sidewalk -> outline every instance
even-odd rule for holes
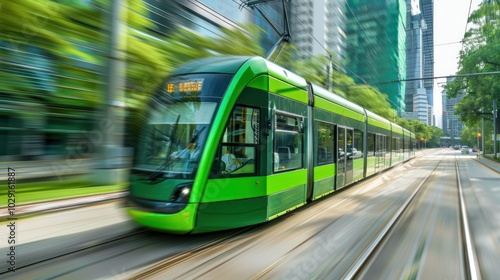
[[[497,162],[489,159],[487,158],[481,157],[479,158],[475,158],[475,160],[486,166],[491,169],[499,173],[500,173],[500,162]]]
[[[121,199],[127,196],[128,191],[118,191],[114,192],[92,195],[91,195],[48,201],[44,201],[33,203],[23,204],[15,207],[13,213],[18,217],[25,215],[42,214],[51,212],[99,204]],[[10,213],[8,207],[0,207],[0,222],[8,218]]]
[[[65,159],[59,160],[20,161],[0,162],[0,182],[4,186],[0,188],[0,220],[6,218],[10,210],[15,209],[15,215],[36,214],[79,206],[83,206],[117,199],[125,196],[127,183],[125,178],[128,171],[124,169],[124,179],[118,183],[107,184],[96,182],[96,169],[99,160],[93,159]]]

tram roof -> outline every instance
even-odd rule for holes
[[[235,74],[242,65],[247,61],[253,57],[250,56],[215,56],[213,57],[209,57],[192,61],[185,64],[176,69],[172,74],[173,75],[187,74],[194,73],[216,73],[231,74]]]
[[[305,89],[307,85],[306,80],[298,75],[276,64],[258,56],[213,56],[189,62],[181,66],[172,73],[172,75],[176,75],[196,73],[210,73],[235,74],[245,63],[251,61],[256,66],[252,69],[257,71],[256,75],[260,73],[264,73],[277,78],[290,84]]]
[[[330,101],[347,108],[353,111],[360,113],[364,115],[364,109],[360,106],[356,104],[337,94],[331,92],[315,84],[312,84],[313,88],[313,91],[315,95],[323,98]]]
[[[241,67],[244,64],[250,60],[254,63],[258,64],[259,71],[266,73],[296,86],[304,88],[306,87],[306,80],[292,72],[276,64],[258,56],[215,56],[191,61],[181,66],[171,74],[175,75],[197,73],[212,73],[235,74]],[[317,85],[312,84],[315,95],[325,98],[338,104],[346,107],[354,111],[362,113],[364,108]],[[367,110],[368,122],[371,123],[370,119],[383,123],[388,127],[390,127],[390,121],[383,118]]]

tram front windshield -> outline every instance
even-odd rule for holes
[[[226,89],[231,77],[227,75],[193,75],[176,77],[166,82],[156,96],[148,109],[149,116],[143,130],[139,144],[135,168],[137,170],[162,173],[162,177],[171,178],[192,178],[199,164],[201,155],[206,143],[206,139],[214,116],[219,104],[220,100]]]

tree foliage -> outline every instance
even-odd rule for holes
[[[481,144],[477,141],[481,139],[478,137],[478,133],[480,136],[480,129],[477,125],[476,127],[466,127],[462,130],[461,135],[461,142],[463,145],[467,145],[470,147],[477,147]]]
[[[66,105],[91,108],[103,103],[103,70],[107,62],[108,34],[108,13],[110,1],[98,0],[87,2],[72,0],[0,0],[0,53],[6,65],[0,72],[0,92],[11,94],[17,98],[32,98],[40,95],[40,88],[47,92],[45,101],[53,105]],[[154,31],[157,23],[150,20],[150,11],[143,0],[126,0],[125,4],[123,38],[126,63],[126,100],[129,107],[138,109],[142,108],[161,81],[178,66],[191,60],[216,55],[265,55],[258,42],[261,30],[254,25],[246,25],[241,29],[222,29],[218,36],[207,36],[179,26],[173,33],[165,34]],[[499,65],[498,32],[492,21],[498,22],[498,12],[491,19],[484,27],[467,33],[467,44],[462,55],[462,71],[493,71]],[[330,90],[363,107],[391,121],[395,119],[396,114],[387,101],[387,96],[370,85],[357,84],[343,72],[339,61],[335,61],[330,76]],[[326,88],[328,59],[322,56],[296,61],[295,56],[295,46],[288,44],[275,54],[270,60],[295,72],[313,83]],[[478,78],[457,80],[450,88],[450,94],[465,88],[462,84],[467,84],[468,94],[474,94],[490,89],[498,94],[498,82],[490,76]],[[417,133],[417,137],[431,139],[430,135],[421,124],[410,121],[403,126]],[[488,10],[484,9],[471,16],[471,21],[479,23]],[[493,98],[491,93],[479,101],[472,98],[467,102],[476,102],[474,108]],[[30,58],[31,47],[38,52],[35,58]],[[488,35],[488,40],[481,39],[484,32]]]
[[[464,98],[459,102],[455,109],[455,113],[459,115],[462,122],[467,126],[472,127],[478,125],[481,119],[480,111],[485,112],[491,112],[492,108],[493,100],[500,101],[500,61],[500,4],[497,0],[492,2],[481,4],[480,8],[472,13],[468,21],[471,28],[465,33],[463,41],[463,48],[460,54],[458,74],[466,75],[471,74],[475,76],[462,77],[458,77],[446,86],[448,97],[455,97],[459,94],[464,94]],[[480,75],[483,73],[491,73],[495,74],[490,74]]]
[[[254,25],[249,24],[244,27],[245,32],[239,29],[233,30],[225,28],[221,28],[221,35],[217,37],[211,37],[199,34],[191,30],[180,27],[171,35],[167,37],[155,37],[146,33],[132,30],[131,35],[127,43],[127,60],[128,98],[129,106],[140,108],[163,79],[170,74],[172,70],[181,65],[192,60],[215,55],[263,55],[263,51],[255,38],[258,38],[259,29]]]
[[[330,75],[331,86],[330,90],[356,104],[365,108],[370,111],[387,119],[393,121],[397,114],[391,107],[387,100],[387,96],[379,91],[371,85],[361,84],[356,84],[352,78],[338,70],[339,66],[335,63]],[[328,64],[328,59],[323,56],[317,56],[307,60],[295,61],[291,66],[292,70],[309,81],[325,88],[327,88],[327,72],[326,68]]]
[[[429,145],[426,146],[429,147],[440,147],[441,143],[440,144],[440,139],[443,135],[444,137],[444,132],[442,129],[435,126],[429,126],[428,129],[430,133],[430,137],[428,141]]]
[[[47,92],[43,94],[46,103],[56,106],[65,105],[84,107],[92,107],[103,103],[104,88],[103,79],[107,58],[110,1],[100,0],[85,2],[74,0],[57,1],[45,0],[0,0],[0,11],[2,15],[0,22],[0,53],[7,64],[0,73],[0,92],[9,93],[15,98],[32,98],[40,95],[40,88],[45,88]],[[190,60],[213,55],[227,54],[236,55],[263,55],[263,51],[258,44],[258,28],[253,25],[245,26],[241,29],[222,29],[219,37],[211,37],[180,27],[169,35],[154,33],[156,23],[149,19],[150,13],[143,0],[127,0],[124,5],[123,22],[123,50],[126,61],[126,99],[129,107],[141,108],[159,83],[176,67]],[[34,54],[38,60],[28,58]]]

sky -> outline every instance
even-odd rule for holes
[[[470,7],[470,12],[476,10],[482,1],[480,0],[434,0],[434,76],[446,76],[455,74],[458,69],[458,59],[461,48],[461,41],[466,30],[467,19],[469,14],[469,5]],[[436,116],[436,126],[442,127],[441,121],[442,117],[442,105],[441,100],[442,84],[447,79],[435,79],[434,102],[434,113]],[[468,24],[467,29],[470,27]]]

